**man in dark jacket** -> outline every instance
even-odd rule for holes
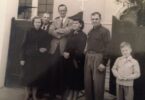
[[[109,45],[110,39],[110,35],[109,30],[102,26],[101,23],[101,14],[98,12],[94,12],[93,14],[92,12],[91,19],[93,27],[88,34],[88,37],[86,51],[86,58],[84,72],[85,76],[85,84],[86,100],[104,100],[104,94],[105,76],[105,67],[108,61],[107,50]]]

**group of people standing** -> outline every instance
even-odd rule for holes
[[[27,88],[26,89],[26,96],[25,100],[38,100],[38,98],[42,98],[47,97],[46,100],[56,100],[59,98],[62,100],[77,100],[77,98],[79,91],[85,89],[85,94],[86,100],[104,100],[104,95],[105,73],[106,65],[109,59],[108,52],[110,40],[110,31],[101,25],[101,15],[98,11],[91,14],[91,20],[93,27],[87,35],[83,32],[84,24],[83,20],[79,19],[71,19],[66,17],[67,11],[67,6],[63,4],[58,6],[58,11],[60,16],[56,18],[51,24],[49,20],[50,15],[46,13],[42,17],[34,17],[32,21],[33,26],[26,34],[23,41],[21,57],[20,63],[24,68],[24,84]]]
[[[22,51],[20,59],[20,63],[24,68],[24,76],[23,78],[24,82],[23,82],[26,87],[26,95],[25,100],[36,100],[39,98],[47,99],[52,100],[60,98],[61,99],[67,99],[71,96],[70,100],[75,99],[74,97],[77,97],[78,93],[78,91],[83,89],[83,79],[84,81],[83,73],[84,59],[85,61],[84,50],[86,43],[87,37],[85,33],[82,31],[84,26],[84,22],[80,19],[71,19],[67,17],[66,16],[67,12],[67,8],[66,5],[62,4],[58,6],[58,11],[60,15],[59,17],[55,18],[55,19],[51,24],[50,20],[50,16],[48,13],[44,13],[42,17],[34,17],[32,21],[32,25],[33,27],[28,30],[24,38],[22,46]],[[76,90],[75,92],[73,91]]]

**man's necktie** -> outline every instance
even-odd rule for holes
[[[61,20],[61,26],[60,26],[62,29],[63,25],[63,17]]]

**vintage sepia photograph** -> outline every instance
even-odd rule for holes
[[[145,100],[145,26],[145,0],[0,0],[0,41],[0,100]]]

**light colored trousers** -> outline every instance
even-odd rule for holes
[[[116,87],[117,91],[117,100],[133,100],[134,94],[133,86],[125,86],[117,84],[117,89]]]
[[[104,94],[105,80],[105,76],[106,70],[102,72],[101,72],[96,68],[101,64],[103,57],[103,55],[99,53],[87,53],[86,56],[85,64],[84,73],[85,86],[86,100],[104,100]]]

